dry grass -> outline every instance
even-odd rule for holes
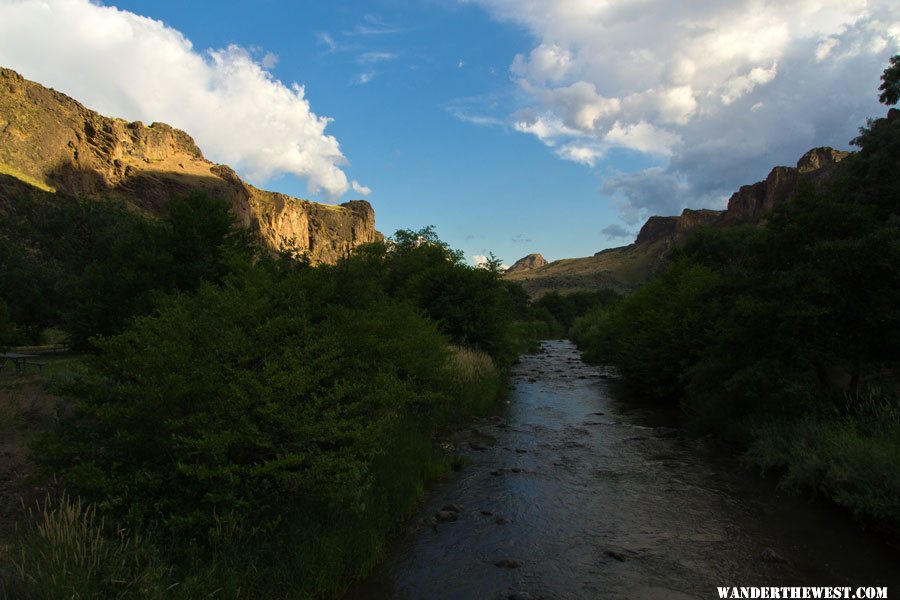
[[[611,289],[619,293],[626,294],[641,286],[661,266],[667,247],[662,241],[637,245],[632,245],[608,250],[590,257],[557,260],[537,269],[512,273],[504,276],[522,285],[532,299],[537,299],[551,292],[558,292],[562,294],[577,292],[592,292],[607,289]]]
[[[451,346],[451,355],[448,367],[449,377],[448,388],[457,403],[452,410],[457,414],[465,414],[482,415],[487,414],[493,410],[497,396],[502,384],[502,377],[490,356],[483,352],[459,346]]]
[[[484,352],[460,346],[451,346],[451,367],[454,377],[459,381],[465,383],[470,383],[479,381],[487,377],[492,377],[497,374],[497,370],[490,356]]]
[[[14,592],[30,598],[145,597],[159,596],[163,588],[162,581],[170,573],[155,559],[152,545],[140,536],[121,529],[109,535],[104,532],[104,520],[98,516],[95,507],[63,494],[56,503],[49,498],[29,510],[18,553],[12,557],[12,586]]]

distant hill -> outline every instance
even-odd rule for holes
[[[14,71],[0,67],[0,207],[22,195],[53,201],[54,195],[120,198],[146,214],[160,215],[171,198],[199,189],[229,202],[234,213],[242,224],[258,231],[265,244],[277,251],[290,241],[297,249],[308,251],[314,262],[333,263],[358,245],[382,238],[375,228],[375,213],[368,201],[356,200],[336,206],[316,203],[258,189],[242,181],[230,167],[209,162],[188,134],[163,123],[145,124],[101,116],[68,96],[25,79]]]
[[[641,285],[662,265],[668,252],[698,226],[727,227],[747,223],[757,223],[777,206],[788,201],[802,182],[816,183],[832,178],[841,161],[851,153],[825,147],[809,150],[798,162],[796,167],[775,166],[764,181],[742,187],[730,197],[727,210],[685,209],[680,216],[652,216],[641,228],[634,243],[627,246],[605,250],[590,257],[557,260],[537,268],[509,270],[504,277],[522,284],[532,297],[538,297],[553,291],[564,293],[605,289],[627,292]]]

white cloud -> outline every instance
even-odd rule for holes
[[[576,142],[571,142],[557,149],[556,154],[562,158],[589,166],[593,167],[596,163],[605,153],[603,147]]]
[[[473,263],[476,268],[480,268],[484,269],[487,268],[489,257],[485,255],[473,255],[471,258]],[[504,271],[508,270],[509,266],[503,263],[499,265],[499,271]]]
[[[839,43],[839,39],[835,37],[828,37],[819,43],[815,52],[815,58],[818,63],[825,60]]]
[[[573,65],[573,56],[571,52],[554,43],[550,44],[543,43],[532,50],[528,58],[521,54],[517,54],[511,67],[513,73],[528,80],[540,82],[558,81],[566,77]]]
[[[309,193],[338,198],[351,187],[341,166],[347,163],[336,138],[324,132],[330,120],[313,113],[302,86],[278,82],[266,69],[274,67],[278,56],[268,52],[258,63],[249,50],[233,45],[219,50],[197,51],[183,34],[159,21],[84,0],[0,0],[0,63],[40,83],[63,91],[103,114],[137,120],[165,122],[189,132],[212,160],[230,164],[253,183],[260,183],[284,172],[307,178]]]
[[[364,186],[360,184],[354,179],[351,184],[352,189],[357,193],[364,196],[372,195],[372,189],[368,187]]]
[[[758,85],[763,85],[772,81],[777,74],[777,61],[768,69],[757,67],[753,68],[747,74],[733,77],[724,84],[724,90],[721,96],[722,103],[727,106],[732,103],[737,99],[752,91]],[[816,59],[819,60],[819,52],[817,48],[816,55]]]
[[[378,51],[376,52],[367,52],[360,55],[357,59],[360,64],[372,64],[394,60],[399,56],[395,53]]]
[[[452,105],[446,107],[447,112],[453,117],[459,121],[476,125],[488,127],[501,127],[505,125],[504,121],[491,116],[471,114],[461,107]]]
[[[630,149],[649,154],[666,155],[671,155],[674,147],[682,140],[678,135],[655,126],[645,121],[641,121],[635,124],[623,125],[617,122],[609,129],[603,138],[613,146]]]
[[[373,71],[370,71],[358,74],[354,79],[352,83],[359,85],[364,85],[369,83],[376,78],[377,73]]]
[[[551,114],[545,115],[537,115],[531,110],[525,110],[521,111],[516,117],[513,126],[518,132],[533,134],[549,146],[554,146],[557,139],[562,138],[577,137],[580,133],[576,130],[569,127],[556,117]]]
[[[793,163],[809,147],[826,144],[845,146],[868,117],[882,113],[875,91],[889,56],[900,51],[900,4],[893,0],[785,0],[777,3],[754,0],[707,0],[691,3],[662,0],[458,0],[483,6],[497,19],[519,24],[537,39],[534,47],[515,56],[509,70],[523,98],[511,116],[515,130],[536,136],[562,158],[597,167],[615,148],[628,148],[648,155],[657,165],[648,170],[615,175],[606,189],[615,191],[615,200],[631,218],[719,201],[740,185],[761,179],[774,164]]]
[[[362,18],[366,23],[359,24],[354,27],[352,31],[346,33],[346,35],[379,36],[389,35],[406,32],[406,29],[394,26],[387,23],[379,17],[372,15],[366,15]]]

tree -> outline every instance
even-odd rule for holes
[[[879,98],[880,102],[889,106],[897,104],[900,100],[900,54],[893,56],[890,60],[890,65],[885,69],[881,78],[882,83],[878,89],[882,92]]]

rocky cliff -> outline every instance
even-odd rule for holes
[[[802,182],[815,184],[830,179],[836,171],[840,162],[851,153],[820,146],[811,150],[802,156],[795,167],[778,166],[772,169],[765,180],[749,185],[744,185],[730,197],[726,210],[719,211],[704,209],[697,210],[685,209],[680,216],[668,217],[650,217],[638,234],[635,244],[645,244],[667,239],[671,244],[677,243],[693,230],[702,225],[718,227],[758,222],[777,206],[789,201]]]
[[[242,181],[231,168],[208,161],[188,134],[162,123],[145,124],[106,117],[86,108],[70,97],[27,80],[11,70],[0,68],[0,178],[0,203],[11,200],[11,189],[21,193],[20,181],[51,194],[117,197],[151,215],[160,215],[169,199],[199,189],[229,202],[240,223],[257,231],[270,249],[279,250],[289,245],[308,251],[313,262],[333,263],[357,246],[380,238],[374,227],[374,212],[368,202],[357,200],[337,206],[320,204],[258,189]]]
[[[507,269],[506,273],[515,273],[515,272],[532,270],[548,264],[547,260],[540,254],[534,253],[526,256],[520,259]]]
[[[731,196],[725,210],[685,209],[680,216],[651,216],[641,228],[634,243],[628,246],[605,250],[590,257],[555,261],[541,267],[507,271],[508,277],[521,283],[532,296],[539,296],[551,291],[567,292],[612,289],[627,291],[641,285],[663,262],[669,251],[684,240],[690,232],[701,226],[723,227],[759,222],[778,205],[789,202],[801,183],[819,184],[832,178],[839,168],[839,163],[851,153],[824,147],[810,150],[800,158],[796,167],[774,167],[764,181],[743,186]]]

